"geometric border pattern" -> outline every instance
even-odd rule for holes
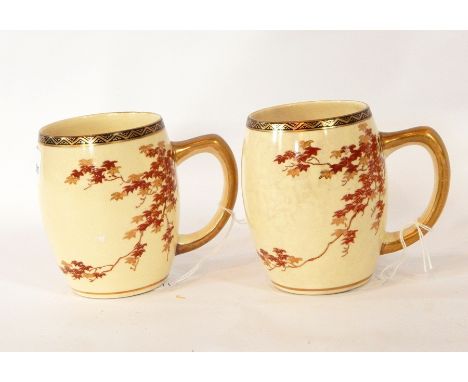
[[[247,121],[247,126],[249,129],[261,131],[273,131],[277,130],[288,131],[305,131],[310,130],[325,129],[354,124],[365,120],[373,116],[369,107],[364,110],[359,112],[330,119],[322,119],[306,121],[294,121],[274,123],[272,122],[258,121],[249,117]]]
[[[127,130],[109,133],[84,136],[53,136],[39,135],[39,142],[44,145],[55,146],[70,146],[91,144],[98,145],[136,139],[152,134],[164,128],[164,124],[162,119],[153,124],[145,126]]]

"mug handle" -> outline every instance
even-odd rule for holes
[[[208,153],[212,154],[218,159],[222,166],[224,177],[224,186],[221,201],[218,209],[215,214],[205,227],[197,231],[190,234],[180,234],[178,243],[176,249],[176,255],[191,251],[200,247],[214,238],[221,230],[229,219],[230,213],[225,209],[232,210],[236,201],[238,185],[237,168],[235,159],[231,150],[222,137],[213,134],[196,137],[183,141],[171,142],[173,148],[176,165],[179,165],[187,159],[197,154],[204,153]]]
[[[429,127],[423,126],[389,133],[380,133],[380,138],[384,156],[386,157],[398,149],[405,146],[415,144],[424,147],[430,154],[433,160],[435,176],[433,193],[428,206],[421,217],[419,217],[418,222],[431,227],[435,224],[443,209],[447,199],[450,182],[450,165],[447,151],[441,138],[435,130]],[[383,242],[381,249],[381,255],[394,252],[402,249],[402,244],[399,238],[399,232],[385,232]],[[404,230],[403,235],[405,243],[409,245],[419,240],[418,229],[414,226]]]

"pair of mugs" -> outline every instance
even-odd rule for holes
[[[233,153],[223,139],[216,135],[207,135],[178,142],[169,141],[161,116],[153,113],[127,112],[90,115],[56,122],[42,128],[39,135],[41,203],[46,230],[62,271],[77,294],[97,298],[113,298],[140,294],[158,287],[167,278],[174,256],[199,248],[216,236],[228,220],[237,196],[237,169]],[[393,133],[378,133],[370,109],[365,103],[353,101],[316,101],[282,105],[259,110],[249,115],[242,157],[242,186],[246,216],[255,240],[256,250],[274,285],[283,291],[302,294],[324,294],[342,292],[365,284],[374,272],[378,256],[401,249],[398,232],[385,232],[387,206],[385,157],[398,148],[411,144],[420,144],[432,154],[436,175],[433,197],[419,221],[431,227],[441,214],[448,194],[450,173],[448,156],[444,144],[437,133],[429,127],[420,127]],[[176,166],[192,156],[204,152],[212,153],[222,164],[225,181],[219,209],[205,227],[191,234],[179,234],[179,202]],[[404,230],[404,240],[408,245],[418,240],[418,233],[415,227]]]

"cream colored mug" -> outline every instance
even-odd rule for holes
[[[75,292],[83,297],[110,298],[136,295],[156,288],[167,278],[174,255],[193,250],[208,242],[222,229],[229,217],[227,210],[233,208],[237,193],[237,170],[233,154],[223,139],[216,135],[207,135],[180,142],[169,142],[162,118],[154,113],[125,112],[89,115],[56,122],[42,128],[39,135],[40,163],[40,197],[45,227],[60,267]],[[176,166],[196,153],[211,152],[221,163],[225,176],[224,190],[219,208],[210,222],[202,229],[189,235],[179,234],[179,202]]]
[[[353,101],[317,101],[281,105],[254,112],[248,118],[242,161],[242,189],[247,219],[254,236],[257,252],[275,286],[284,291],[300,294],[324,294],[342,292],[365,284],[374,272],[379,254],[391,253],[403,248],[397,232],[385,232],[387,205],[386,188],[385,157],[398,148],[411,144],[422,145],[431,153],[435,167],[436,180],[432,199],[419,221],[431,228],[441,213],[448,195],[450,171],[448,155],[440,136],[430,127],[420,127],[392,133],[378,133],[370,109],[365,103]],[[417,227],[404,230],[404,240],[408,245],[418,240]]]

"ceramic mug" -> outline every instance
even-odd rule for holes
[[[315,101],[275,106],[252,113],[248,118],[242,160],[242,189],[247,219],[254,236],[257,253],[265,266],[274,285],[284,291],[301,294],[324,294],[342,292],[365,284],[374,272],[379,254],[392,253],[402,248],[398,232],[385,232],[387,206],[386,189],[385,157],[398,148],[412,144],[422,145],[431,153],[435,168],[436,180],[432,199],[419,221],[431,228],[441,213],[448,195],[450,171],[448,155],[443,142],[437,133],[429,127],[421,127],[390,133],[378,133],[370,109],[365,103],[353,101]],[[404,230],[404,240],[408,245],[418,240],[417,227]]]
[[[157,287],[167,278],[174,256],[198,248],[213,238],[227,222],[229,215],[225,209],[232,209],[237,195],[237,171],[234,156],[225,141],[217,135],[207,135],[179,142],[169,141],[161,116],[153,113],[127,112],[99,114],[68,119],[50,124],[41,129],[39,134],[40,166],[40,197],[45,227],[60,267],[75,292],[86,297],[109,298],[129,296],[146,292]],[[202,229],[191,234],[179,234],[179,202],[176,166],[193,155],[204,152],[213,154],[221,163],[225,178],[224,189],[219,208],[209,223]]]

